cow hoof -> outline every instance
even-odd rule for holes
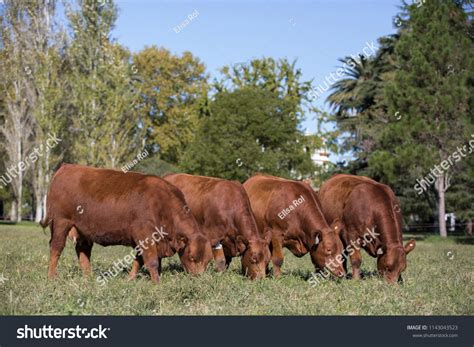
[[[225,271],[226,267],[226,264],[225,259],[224,261],[220,261],[216,262],[216,266],[215,267],[217,272],[221,272]]]

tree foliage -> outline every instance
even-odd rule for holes
[[[117,16],[116,6],[111,2],[101,2],[90,0],[79,1],[79,9],[69,9],[68,14],[73,34],[72,41],[66,55],[70,64],[69,86],[70,98],[70,110],[74,115],[70,129],[74,139],[69,155],[75,162],[97,166],[103,166],[115,168],[128,161],[134,153],[141,149],[139,116],[137,115],[138,91],[136,87],[130,62],[132,57],[127,50],[111,41],[110,34]]]
[[[233,91],[224,91],[217,94],[214,101],[210,105],[210,114],[204,118],[195,140],[189,147],[184,157],[182,165],[185,170],[197,174],[220,177],[244,181],[256,172],[263,172],[283,177],[295,177],[311,173],[313,168],[309,152],[305,150],[306,139],[298,128],[298,118],[290,116],[294,106],[290,100],[281,99],[276,93],[252,87],[244,87]]]
[[[140,111],[143,115],[143,125],[146,130],[146,143],[152,151],[158,151],[160,156],[164,160],[174,164],[178,163],[186,146],[193,140],[195,131],[199,122],[199,110],[207,95],[207,78],[204,64],[189,52],[184,52],[181,56],[173,55],[166,49],[153,46],[144,49],[133,56],[134,67],[140,77],[141,82],[138,87],[140,95]]]
[[[454,165],[438,177],[435,185],[431,187],[420,197],[415,190],[416,180],[425,177],[434,166],[449,158],[456,149],[469,141],[473,128],[472,106],[474,62],[472,58],[474,52],[472,39],[469,35],[471,25],[462,6],[452,1],[425,1],[422,6],[405,4],[402,9],[402,24],[396,35],[380,39],[380,48],[376,58],[357,63],[347,78],[338,82],[328,100],[334,108],[339,127],[350,134],[344,148],[352,152],[357,159],[351,166],[353,172],[371,175],[393,186],[401,198],[405,212],[414,212],[423,218],[429,218],[429,214],[438,216],[440,228],[444,229],[444,195],[448,188],[449,177],[460,177],[452,180],[452,184],[461,186],[452,190],[466,190],[465,172],[469,172],[469,161]],[[467,216],[465,201],[454,209],[462,216]]]

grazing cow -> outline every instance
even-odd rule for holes
[[[270,260],[269,244],[271,237],[271,233],[260,234],[246,193],[243,187],[239,182],[209,177],[197,176],[186,174],[171,174],[163,178],[178,188],[183,192],[187,203],[201,228],[214,246],[214,255],[217,270],[222,271],[229,266],[232,258],[240,254],[243,272],[253,279],[265,277],[267,266]]]
[[[271,251],[274,274],[277,278],[280,274],[284,256],[283,247],[288,248],[296,257],[301,257],[313,249],[315,253],[312,259],[317,271],[327,268],[335,275],[341,277],[345,275],[342,265],[334,262],[336,257],[342,253],[342,244],[335,230],[340,230],[334,225],[334,230],[328,225],[323,215],[318,199],[310,187],[304,183],[261,174],[252,177],[244,183],[244,187],[247,192],[259,229],[263,232],[270,231],[272,236],[271,245]]]
[[[75,249],[84,273],[91,273],[90,258],[93,242],[103,246],[114,245],[124,245],[134,247],[142,258],[154,282],[159,283],[159,266],[163,257],[168,257],[178,252],[184,269],[193,274],[201,274],[212,259],[212,249],[209,241],[200,230],[195,219],[187,208],[183,194],[178,189],[162,179],[156,176],[87,167],[78,165],[63,164],[54,176],[49,190],[47,202],[47,215],[41,223],[43,227],[49,225],[51,232],[49,269],[48,273],[49,277],[55,277],[58,260],[65,245],[67,236],[75,240]],[[159,239],[157,232],[160,231]]]
[[[329,223],[335,220],[341,220],[343,229],[340,235],[344,245],[348,249],[353,272],[353,278],[360,279],[360,268],[362,260],[359,248],[364,248],[370,256],[377,258],[378,271],[384,277],[387,282],[392,283],[398,280],[402,281],[401,274],[406,268],[406,255],[415,248],[415,240],[408,241],[404,246],[402,242],[402,219],[399,204],[392,190],[387,186],[366,177],[339,174],[332,177],[324,183],[319,192],[319,196],[325,217]],[[344,257],[344,266],[347,271],[347,259]],[[369,231],[373,231],[371,237],[365,237]],[[362,241],[363,238],[369,242]]]

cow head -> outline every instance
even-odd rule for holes
[[[196,275],[203,273],[206,269],[209,263],[213,258],[210,242],[204,235],[199,233],[188,236],[181,234],[177,235],[177,248],[181,263],[186,271],[191,274]]]
[[[331,229],[316,233],[315,242],[314,246],[311,249],[311,259],[317,271],[326,268],[334,275],[337,277],[345,277],[345,271],[343,265],[343,258],[342,254],[343,250],[343,245],[340,239],[339,235],[342,229],[342,223],[337,220],[331,224]]]
[[[271,257],[269,246],[271,239],[271,232],[267,231],[264,238],[258,238],[251,240],[244,239],[241,235],[238,235],[236,241],[239,252],[241,256],[242,271],[252,279],[264,278],[266,275],[266,269],[270,261]]]
[[[197,275],[203,273],[206,269],[209,263],[213,258],[212,248],[210,241],[201,231],[189,208],[185,205],[181,212],[175,214],[175,220],[176,236],[174,242],[174,249],[179,254],[180,260],[186,272]]]
[[[382,248],[382,247],[377,250],[377,265],[379,273],[388,283],[394,283],[397,281],[402,281],[401,273],[405,270],[407,265],[406,258],[407,254],[411,252],[415,248],[416,242],[413,238],[404,245],[406,246],[399,245],[392,247]]]

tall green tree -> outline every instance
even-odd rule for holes
[[[70,112],[74,114],[70,130],[74,140],[69,154],[76,162],[98,166],[104,166],[114,168],[119,167],[133,159],[133,155],[141,149],[140,132],[143,128],[142,122],[137,114],[138,100],[138,90],[134,77],[135,72],[131,63],[131,56],[128,51],[112,41],[110,35],[117,17],[117,9],[113,1],[80,0],[78,9],[69,8],[68,15],[73,35],[67,54],[70,66],[69,89]]]
[[[214,101],[210,105],[210,114],[203,118],[201,126],[197,133],[196,138],[187,149],[183,159],[182,166],[186,171],[199,174],[243,181],[256,172],[263,172],[284,177],[299,177],[310,174],[314,171],[309,151],[305,151],[307,144],[307,139],[298,128],[298,118],[290,116],[294,109],[293,101],[281,99],[277,93],[264,90],[254,87],[243,87],[232,91],[223,91],[217,94]]]
[[[11,219],[21,222],[24,190],[24,182],[30,170],[33,178],[33,186],[37,208],[36,220],[41,219],[45,195],[45,178],[52,173],[48,170],[50,159],[49,152],[43,148],[40,155],[30,151],[43,146],[46,139],[46,127],[53,127],[57,122],[53,116],[58,100],[56,96],[60,91],[56,77],[58,50],[54,41],[55,35],[54,29],[55,1],[8,1],[2,2],[0,20],[0,54],[1,58],[0,71],[1,78],[0,85],[4,105],[0,130],[3,136],[2,146],[7,157],[5,179],[10,182],[13,197]]]
[[[62,139],[65,135],[64,131],[67,123],[66,118],[57,115],[64,114],[65,82],[62,77],[65,71],[64,51],[65,45],[65,33],[56,22],[56,1],[42,1],[28,2],[28,13],[31,15],[29,45],[24,48],[28,51],[28,61],[24,62],[29,76],[29,95],[28,99],[33,115],[33,137],[34,147],[40,150],[37,160],[32,162],[31,179],[31,191],[33,196],[34,218],[37,223],[45,216],[47,189],[55,168],[62,158],[62,143],[58,144],[51,139]]]
[[[227,91],[231,91],[247,87],[266,91],[273,93],[286,102],[293,105],[293,109],[290,112],[290,116],[297,119],[299,124],[305,117],[305,112],[311,111],[320,112],[311,105],[311,81],[306,81],[302,80],[302,70],[296,67],[296,61],[290,62],[286,59],[281,59],[277,60],[273,58],[264,57],[260,59],[253,59],[248,62],[237,64],[230,66],[224,66],[221,70],[221,78],[214,81],[213,87],[218,92]]]
[[[353,61],[348,58],[340,61],[351,66],[345,79],[340,80],[334,87],[328,101],[333,108],[337,126],[343,140],[341,150],[353,156],[354,160],[336,170],[371,176],[390,185],[399,197],[405,217],[409,220],[438,221],[442,228],[445,224],[439,216],[440,199],[437,189],[432,185],[421,197],[414,188],[414,183],[425,176],[439,160],[431,154],[438,151],[436,144],[424,141],[432,129],[426,124],[435,124],[432,117],[425,112],[434,112],[438,101],[431,102],[431,108],[425,106],[428,99],[418,100],[428,93],[432,93],[431,101],[439,99],[445,104],[448,95],[455,99],[459,92],[459,88],[443,94],[441,87],[449,88],[446,82],[435,82],[425,75],[440,76],[440,80],[452,77],[460,72],[466,73],[471,60],[467,59],[465,67],[455,67],[451,55],[457,56],[458,48],[448,53],[446,47],[451,47],[457,34],[463,38],[461,46],[468,47],[466,24],[472,28],[472,16],[465,17],[463,10],[470,10],[466,3],[452,2],[439,9],[436,17],[430,17],[425,11],[423,23],[415,26],[414,21],[420,22],[420,18],[412,15],[427,4],[411,6],[405,4],[399,17],[399,30],[395,35],[379,38],[379,49],[374,59]],[[465,174],[470,171],[469,162],[455,165],[443,181],[451,183],[452,196],[459,197],[449,199],[449,212],[454,212],[465,221],[470,216],[465,206],[472,202],[464,197],[464,193],[468,192],[471,185]],[[453,137],[460,145],[470,131],[471,120],[468,110],[474,106],[472,96],[466,109],[465,97],[459,105],[463,112],[457,112],[452,125],[457,129],[464,127],[464,137]],[[472,81],[469,77],[462,76],[457,82],[452,79],[448,83],[455,84],[459,82],[465,96],[472,95]],[[394,105],[395,85],[403,95],[405,102],[404,107]],[[438,40],[435,33],[443,27],[451,27],[435,45],[430,42]],[[422,69],[423,64],[430,65],[433,60],[432,70]],[[438,4],[430,3],[427,12]],[[449,44],[443,49],[443,40],[448,40]],[[444,10],[444,19],[440,21],[439,17]],[[424,63],[418,60],[421,53]],[[418,105],[418,109],[412,108],[413,104]]]
[[[214,86],[217,91],[233,90],[248,87],[253,87],[275,93],[281,98],[296,105],[301,106],[304,101],[310,100],[311,81],[302,81],[302,70],[296,67],[296,61],[290,62],[286,59],[277,60],[273,58],[263,58],[259,59],[253,59],[246,63],[225,66],[221,69],[222,77],[214,82]]]
[[[302,123],[310,114],[314,116],[317,123],[317,130],[316,134],[306,135],[302,141],[305,149],[308,153],[312,153],[315,149],[319,149],[331,147],[335,145],[335,133],[322,128],[324,124],[330,122],[330,118],[326,113],[322,112],[312,104],[312,81],[308,80],[303,80],[302,70],[296,66],[296,61],[291,62],[286,59],[276,59],[269,57],[263,57],[258,59],[252,59],[248,62],[225,66],[221,70],[222,76],[214,81],[213,85],[215,92],[229,92],[245,88],[249,88],[272,93],[291,107],[288,110],[288,116],[294,120],[297,128],[301,132],[303,132]],[[310,175],[314,176],[315,170]]]
[[[174,55],[166,49],[153,46],[142,50],[133,56],[134,67],[140,77],[141,82],[138,86],[140,97],[140,112],[144,114],[143,125],[146,131],[145,139],[150,151],[158,152],[161,159],[174,164],[179,163],[186,146],[194,139],[195,130],[198,126],[200,109],[207,96],[207,77],[204,64],[189,52],[185,52],[180,56]]]
[[[356,167],[360,169],[367,166],[367,156],[374,148],[381,128],[394,119],[391,115],[387,114],[387,107],[383,91],[387,82],[393,79],[394,61],[394,47],[399,35],[382,36],[378,41],[378,51],[374,57],[367,57],[361,54],[356,60],[352,57],[347,57],[340,59],[346,77],[339,80],[332,86],[331,93],[326,100],[334,112],[334,118],[343,139],[342,144],[339,148],[340,152],[353,154],[360,161]]]
[[[462,7],[451,1],[432,0],[425,2],[422,6],[412,5],[405,5],[407,17],[399,39],[395,46],[396,69],[393,80],[386,84],[385,95],[388,106],[388,113],[402,115],[398,122],[390,122],[383,128],[379,138],[379,148],[369,157],[369,165],[375,168],[381,175],[390,176],[409,171],[423,177],[443,161],[448,160],[460,145],[464,145],[473,133],[472,112],[469,107],[469,96],[473,94],[472,81],[474,70],[474,47],[469,35],[469,25]],[[449,176],[455,174],[459,166],[454,165],[448,170],[435,170],[437,178],[434,187],[437,199],[437,213],[440,235],[446,237],[445,210],[445,193],[448,188]]]

